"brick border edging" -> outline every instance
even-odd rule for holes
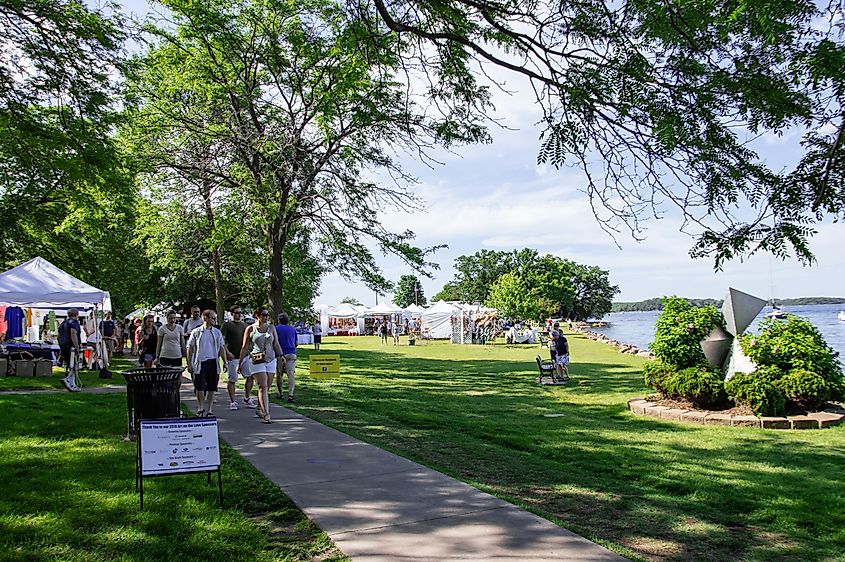
[[[627,401],[628,408],[633,414],[649,416],[655,418],[709,425],[716,425],[740,427],[755,427],[767,429],[820,429],[834,426],[842,423],[845,418],[845,410],[828,408],[827,410],[816,412],[801,416],[794,416],[760,417],[752,415],[736,415],[700,410],[674,409],[659,405],[644,398],[633,398]]]

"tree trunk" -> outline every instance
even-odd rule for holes
[[[274,222],[267,233],[268,247],[268,251],[270,258],[269,270],[268,299],[271,312],[271,317],[274,321],[278,314],[284,310],[284,251],[287,235],[287,230]]]
[[[219,325],[223,322],[225,306],[224,298],[222,277],[221,254],[220,247],[218,246],[212,249],[212,260],[214,287],[216,309]],[[212,190],[211,182],[206,179],[203,180],[202,190],[204,210],[212,233],[215,229],[215,218],[211,200]]]

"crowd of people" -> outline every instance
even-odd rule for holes
[[[271,323],[269,311],[263,307],[256,310],[254,324],[245,323],[242,307],[235,305],[230,310],[231,317],[219,326],[217,312],[192,306],[189,317],[179,324],[179,314],[173,310],[166,313],[164,325],[151,314],[121,322],[113,320],[108,311],[98,323],[94,315],[82,326],[79,321],[79,312],[73,308],[59,327],[58,340],[63,363],[69,370],[62,382],[69,391],[79,391],[79,384],[76,378],[77,362],[82,352],[81,334],[85,331],[87,341],[97,350],[102,341],[109,364],[114,353],[123,355],[128,346],[130,356],[137,357],[139,366],[145,368],[160,367],[185,368],[191,377],[198,403],[197,416],[213,416],[215,398],[223,368],[227,377],[226,385],[230,411],[241,408],[236,396],[238,378],[244,378],[243,405],[254,410],[263,423],[271,423],[269,394],[275,378],[277,396],[294,403],[297,333],[285,312],[278,314],[275,325]],[[313,326],[314,348],[320,350],[323,331],[318,320]],[[287,392],[284,391],[283,378],[287,378]],[[255,398],[252,391],[256,385],[258,389]]]

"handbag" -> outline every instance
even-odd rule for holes
[[[250,359],[253,364],[261,364],[266,362],[265,352],[256,352],[250,353]]]

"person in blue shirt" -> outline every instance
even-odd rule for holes
[[[282,382],[283,374],[287,374],[288,384],[288,390],[287,401],[290,403],[294,402],[295,380],[296,354],[297,333],[295,328],[289,324],[289,318],[287,313],[283,312],[278,315],[278,323],[275,328],[278,336],[278,340],[281,347],[284,359],[277,362],[277,398],[283,398],[283,384]]]

